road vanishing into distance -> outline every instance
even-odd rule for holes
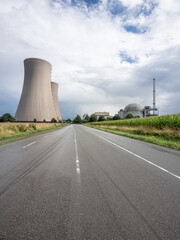
[[[119,240],[124,239],[131,240],[147,240],[164,239],[173,240],[180,239],[180,151],[173,150],[155,145],[89,128],[81,125],[69,125],[59,130],[36,136],[0,147],[0,239],[24,240],[29,239],[37,240],[70,239]]]

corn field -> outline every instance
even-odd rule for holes
[[[139,118],[124,120],[111,121],[97,122],[90,123],[93,125],[97,125],[122,126],[130,126],[134,127],[139,126],[153,127],[158,129],[162,129],[167,127],[170,128],[176,129],[180,129],[180,114],[175,114],[173,115],[167,115],[155,117]]]

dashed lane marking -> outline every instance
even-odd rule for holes
[[[34,144],[35,143],[37,142],[35,141],[27,145],[22,147],[23,148],[25,148]]]

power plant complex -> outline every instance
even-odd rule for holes
[[[25,71],[24,76],[24,81],[23,88],[21,96],[17,110],[15,116],[16,121],[26,121],[30,122],[35,120],[40,121],[44,121],[50,122],[53,118],[58,121],[62,121],[62,118],[58,102],[58,84],[54,82],[51,82],[51,75],[52,65],[48,62],[44,60],[35,58],[29,58],[24,60],[24,67]]]
[[[158,116],[158,109],[156,108],[155,95],[155,78],[153,78],[153,109],[151,106],[147,106],[143,107],[141,105],[134,103],[128,104],[125,108],[120,110],[118,113],[118,114],[122,120],[123,119],[129,114],[131,114],[135,117],[143,117]]]
[[[50,122],[54,118],[57,122],[62,121],[62,118],[59,106],[58,99],[58,84],[54,82],[51,82],[51,75],[52,65],[48,62],[44,60],[36,58],[28,58],[24,60],[24,81],[23,88],[21,96],[17,110],[15,116],[16,121],[29,122],[35,121],[35,120],[40,122],[45,121]],[[155,104],[155,79],[153,79],[153,108],[149,106],[142,107],[142,106],[136,103],[132,103],[127,105],[124,109],[121,109],[118,113],[121,119],[125,119],[128,114],[132,114],[134,118],[135,117],[139,117],[158,116],[158,110]],[[108,112],[98,112],[94,113],[98,119],[101,115],[106,119],[110,117]],[[87,114],[82,117],[85,119]]]
[[[129,114],[133,117],[137,118],[137,117],[141,118],[146,117],[157,116],[159,115],[158,110],[156,106],[155,97],[155,78],[153,78],[153,107],[149,106],[146,106],[144,107],[139,104],[135,103],[128,104],[124,109],[120,109],[120,110],[118,113],[120,119],[125,119]],[[110,116],[108,112],[95,112],[97,113],[92,114],[97,116],[97,118],[98,120],[100,116],[103,116],[106,120],[107,118],[111,119],[114,117]],[[86,120],[88,115],[87,113],[83,115],[83,120]]]

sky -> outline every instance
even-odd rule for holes
[[[180,109],[180,0],[74,0],[0,0],[0,115],[8,112],[14,116],[21,96],[24,78],[24,68],[23,63],[24,59],[32,57],[48,60],[52,65],[52,81],[59,83],[59,103],[63,119],[74,118],[78,113],[81,117],[86,113],[91,114],[98,111],[109,112],[112,116],[127,105],[131,103],[137,103],[143,106],[152,106],[153,102],[152,89],[153,84],[152,79],[156,78],[156,102],[160,115],[179,113]]]

